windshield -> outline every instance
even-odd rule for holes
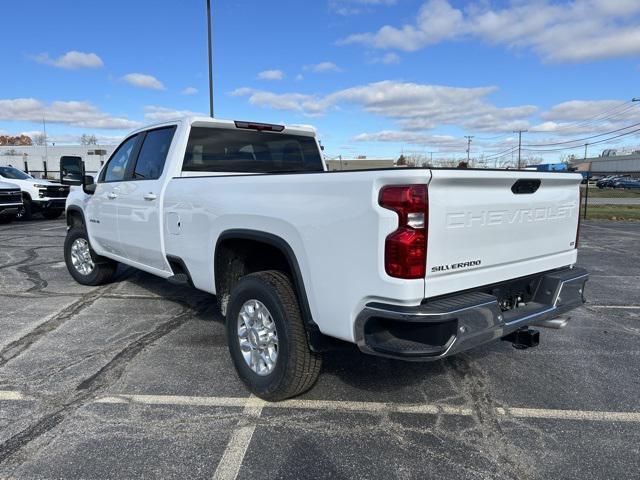
[[[0,176],[1,176],[7,179],[27,180],[34,178],[29,175],[21,171],[14,167],[0,167]]]
[[[195,127],[191,130],[183,164],[183,171],[228,172],[259,173],[324,171],[318,146],[314,138],[309,136],[229,129]]]

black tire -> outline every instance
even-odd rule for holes
[[[238,375],[252,393],[265,400],[278,401],[299,395],[312,387],[318,378],[322,363],[322,357],[310,350],[301,315],[299,304],[290,279],[282,272],[273,270],[255,273],[242,277],[233,289],[229,302],[226,318],[227,339],[231,356]],[[241,308],[249,300],[258,300],[266,306],[274,321],[278,338],[278,355],[273,372],[261,377],[247,365],[242,355],[238,338],[238,318]]]
[[[32,210],[31,202],[29,198],[23,195],[23,205],[16,216],[17,219],[23,221],[27,221],[31,220],[33,215]]]
[[[42,214],[45,219],[55,219],[59,218],[62,214],[64,210],[54,209],[48,209],[42,211]]]
[[[75,226],[68,230],[64,245],[64,257],[67,268],[71,276],[79,283],[84,285],[93,286],[101,285],[110,282],[116,273],[117,267],[117,262],[98,255],[90,247],[90,254],[94,264],[93,270],[87,274],[83,274],[74,267],[71,258],[71,248],[75,240],[81,238],[89,242],[88,236],[84,228],[79,226]]]
[[[0,216],[0,224],[7,224],[12,222],[16,219],[15,215],[3,215],[5,216]]]

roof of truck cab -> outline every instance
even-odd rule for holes
[[[200,116],[184,116],[144,126],[131,133],[134,133],[159,127],[183,122],[192,126],[214,128],[229,128],[236,129],[235,121],[240,121],[250,123],[269,123],[267,122],[258,122],[243,120],[230,120]],[[270,132],[273,133],[283,133],[288,134],[309,136],[316,137],[316,130],[313,126],[305,125],[282,125],[286,128],[280,132]]]

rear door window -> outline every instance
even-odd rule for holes
[[[152,130],[147,132],[141,147],[133,174],[133,180],[144,180],[157,179],[162,175],[168,151],[171,145],[172,140],[176,127],[170,127]]]
[[[314,137],[278,133],[202,127],[192,127],[183,164],[183,171],[253,173],[304,172],[323,171],[323,163]]]

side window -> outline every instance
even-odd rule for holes
[[[158,179],[162,174],[167,155],[176,127],[169,127],[148,131],[141,147],[133,174],[133,180],[139,180]]]
[[[121,144],[108,162],[104,171],[101,181],[106,182],[115,182],[124,180],[128,165],[132,158],[132,154],[137,143],[138,135],[134,135]]]

